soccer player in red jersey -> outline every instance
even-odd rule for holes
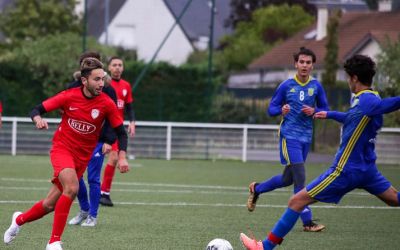
[[[78,191],[79,185],[79,180],[82,176],[90,159],[99,137],[104,121],[107,119],[116,132],[119,143],[118,164],[125,169],[129,169],[126,158],[127,138],[122,119],[114,115],[117,111],[116,104],[105,94],[101,92],[104,85],[104,72],[102,63],[94,58],[85,58],[81,66],[81,79],[83,84],[82,88],[75,88],[63,91],[41,103],[32,110],[31,115],[33,121],[38,129],[48,129],[47,121],[40,116],[44,113],[59,109],[63,110],[61,123],[54,134],[50,157],[53,168],[52,186],[46,198],[36,203],[28,210],[23,213],[15,212],[12,217],[12,223],[4,235],[4,241],[7,245],[14,240],[23,224],[40,219],[47,214],[54,211],[54,216],[51,236],[45,250],[62,250],[61,243],[61,237],[63,233],[71,205]]]
[[[130,122],[128,128],[129,137],[133,137],[135,133],[135,119],[132,104],[134,100],[132,96],[132,92],[130,84],[126,81],[121,78],[124,68],[122,59],[114,56],[109,59],[108,69],[112,78],[111,85],[114,89],[117,95],[117,105],[119,113],[118,113],[122,120],[124,117],[124,110],[126,110],[127,115]],[[118,157],[117,153],[118,149],[118,141],[112,145],[112,150],[109,155],[109,159],[105,168],[101,188],[101,193],[100,204],[107,206],[114,206],[110,198],[110,193],[112,182],[115,172],[115,168],[117,165],[121,173],[125,173],[126,171],[123,167],[118,165]]]

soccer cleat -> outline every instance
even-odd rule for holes
[[[68,222],[69,225],[78,225],[82,223],[88,216],[88,212],[84,211],[80,211],[77,215]]]
[[[247,207],[250,212],[254,211],[256,206],[256,203],[259,197],[259,194],[255,193],[255,186],[259,183],[253,182],[249,184],[249,196],[247,202]]]
[[[315,222],[311,221],[312,222],[308,225],[303,225],[303,231],[306,232],[320,232],[324,230],[325,228],[325,226],[321,224],[316,224]]]
[[[4,238],[3,236],[4,242],[6,244],[10,244],[15,238],[19,232],[20,228],[20,227],[16,222],[16,218],[23,213],[19,212],[14,212],[12,218],[11,224],[4,234]]]
[[[248,237],[248,236],[243,233],[240,234],[240,239],[244,247],[248,250],[264,250],[263,245],[261,241],[257,241],[256,239],[252,239]]]
[[[91,216],[90,214],[85,221],[81,224],[81,226],[86,227],[95,227],[97,223],[97,219],[96,218]]]
[[[61,241],[57,241],[50,244],[50,243],[47,244],[46,249],[47,250],[63,250],[61,245],[62,243]]]
[[[112,207],[113,205],[113,204],[110,198],[110,195],[106,194],[101,194],[100,203],[100,204],[104,206],[108,206]]]

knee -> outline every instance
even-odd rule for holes
[[[293,184],[293,182],[292,178],[285,178],[283,175],[282,180],[283,186],[285,187],[289,186]]]
[[[63,194],[71,198],[72,199],[74,199],[76,196],[79,190],[79,185],[74,184],[70,184],[72,185],[65,186],[63,192]]]
[[[43,207],[46,212],[50,212],[54,211],[55,205],[55,203],[52,203],[46,200],[44,200],[43,203]]]
[[[94,178],[90,178],[89,177],[88,182],[90,186],[96,185],[100,185],[100,179],[99,177],[95,177]]]
[[[304,207],[308,204],[305,204],[299,195],[294,195],[289,199],[288,206],[288,207],[298,212],[299,212],[303,211]]]

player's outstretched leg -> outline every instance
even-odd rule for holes
[[[6,244],[10,244],[15,238],[19,232],[20,228],[21,227],[17,224],[16,219],[18,216],[22,214],[22,212],[14,212],[12,218],[11,224],[4,234],[4,238],[3,236],[4,242]]]

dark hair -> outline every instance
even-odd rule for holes
[[[111,60],[118,59],[122,61],[122,59],[118,56],[113,56],[111,57],[110,57],[108,61],[108,65],[113,61]]]
[[[103,69],[103,65],[98,59],[89,57],[84,59],[83,60],[80,67],[81,73],[81,77],[85,77],[86,78],[90,75],[93,70],[98,69]]]
[[[79,65],[81,65],[84,59],[87,58],[95,58],[99,60],[100,61],[101,61],[101,57],[99,53],[94,51],[87,51],[89,52],[84,52],[84,53],[80,55],[79,60]]]
[[[304,55],[311,56],[312,58],[312,62],[315,63],[316,61],[316,57],[315,53],[311,50],[304,47],[300,47],[299,50],[299,52],[293,54],[294,61],[297,62],[298,62],[299,58],[300,55]]]
[[[372,85],[372,81],[374,76],[376,72],[376,65],[375,63],[370,57],[362,55],[355,55],[348,59],[347,59],[344,65],[344,68],[347,74],[352,78],[355,74],[356,75],[358,79],[363,85],[370,86]]]

